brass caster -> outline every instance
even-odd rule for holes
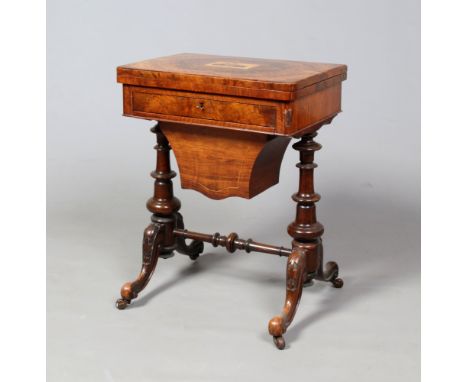
[[[342,288],[344,284],[343,280],[341,278],[337,278],[333,280],[332,283],[335,288]]]
[[[273,339],[273,341],[278,349],[281,350],[283,350],[285,347],[285,341],[283,337],[281,336],[274,336]]]
[[[130,302],[131,301],[121,298],[116,301],[116,308],[120,310],[121,310],[125,309]]]

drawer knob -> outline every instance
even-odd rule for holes
[[[204,106],[204,102],[199,102],[196,106],[196,108],[200,110],[204,110],[205,104]]]

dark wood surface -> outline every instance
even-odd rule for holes
[[[347,69],[345,65],[240,58],[204,55],[183,54],[155,59],[118,67],[117,78],[124,86],[124,115],[161,121],[210,126],[216,128],[252,131],[275,135],[301,136],[332,118],[341,111],[341,83],[346,77]],[[212,66],[217,63],[225,64]]]
[[[182,188],[194,189],[213,199],[221,199],[233,196],[237,196],[249,199],[272,186],[278,183],[281,162],[290,138],[228,130],[217,130],[207,127],[166,123],[161,123],[160,127],[171,143],[179,166]]]
[[[231,253],[238,249],[250,252],[259,252],[288,257],[286,268],[286,296],[282,313],[269,321],[268,329],[278,349],[285,349],[284,334],[292,322],[301,297],[303,286],[310,285],[314,279],[331,282],[334,287],[341,288],[344,282],[338,277],[338,266],[334,261],[324,264],[322,237],[325,228],[317,220],[316,203],[321,199],[314,186],[314,154],[322,146],[313,140],[319,128],[330,123],[341,110],[341,85],[346,76],[347,66],[342,65],[187,54],[181,54],[118,67],[118,81],[123,84],[124,115],[158,121],[152,131],[157,135],[157,165],[151,175],[155,179],[153,196],[147,201],[147,208],[152,213],[151,224],[144,230],[142,268],[136,279],[123,285],[117,307],[122,310],[144,289],[151,277],[159,258],[170,258],[176,250],[194,260],[203,252],[203,242],[224,247]],[[211,235],[186,230],[180,213],[181,203],[173,194],[172,178],[177,175],[171,169],[169,151],[173,148],[180,172],[182,187],[196,190],[213,199],[220,199],[234,196],[251,198],[279,182],[280,167],[285,150],[291,138],[301,138],[293,147],[300,153],[299,170],[299,190],[293,196],[296,206],[296,218],[287,228],[293,239],[291,249],[242,239],[235,232],[226,236],[216,233]]]
[[[345,65],[335,64],[235,57],[185,53],[171,56],[156,58],[120,66],[116,69],[118,82],[140,86],[182,90],[187,91],[279,100],[292,100],[296,97],[299,90],[310,87],[312,92],[317,90],[313,85],[337,76],[341,80],[345,78],[347,69]]]
[[[157,143],[154,148],[157,152],[156,168],[150,175],[155,179],[153,196],[147,202],[147,209],[152,212],[151,223],[144,231],[142,247],[143,251],[142,266],[140,272],[134,281],[125,283],[121,289],[121,298],[117,300],[116,305],[118,309],[125,309],[132,299],[136,298],[141,290],[143,290],[151,278],[159,258],[168,258],[172,256],[174,250],[190,256],[194,261],[203,250],[203,243],[199,241],[194,241],[187,246],[183,238],[176,239],[173,231],[177,228],[184,228],[182,216],[178,211],[181,206],[180,200],[174,197],[172,180],[177,174],[171,170],[169,151],[170,147],[166,138],[156,125],[151,131],[157,135]]]

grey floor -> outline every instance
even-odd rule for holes
[[[126,211],[135,210],[138,200],[123,202],[120,209],[104,217],[98,205],[78,206],[49,211],[48,231],[48,381],[268,381],[293,380],[308,376],[319,381],[419,381],[420,341],[419,211],[363,191],[363,199],[349,199],[339,193],[323,199],[319,209],[328,228],[324,238],[326,259],[339,261],[346,286],[339,291],[320,281],[305,290],[295,320],[285,336],[288,345],[283,352],[275,348],[267,331],[267,323],[272,316],[280,312],[284,298],[285,259],[270,255],[237,253],[233,255],[207,245],[205,254],[195,262],[182,255],[160,261],[153,279],[137,300],[125,312],[114,309],[114,301],[123,282],[134,278],[139,268],[141,235],[149,216],[140,205],[140,214],[124,216]],[[211,233],[218,230],[225,234],[235,229],[243,236],[274,244],[286,244],[290,241],[284,230],[293,214],[293,202],[286,202],[270,210],[268,219],[246,208],[253,203],[265,209],[276,191],[269,191],[250,201],[231,199],[219,202],[205,201],[193,191],[177,190],[180,197],[191,197],[192,206],[184,204],[186,225],[195,230]],[[229,202],[240,212],[226,218]],[[206,204],[214,208],[203,213]]]

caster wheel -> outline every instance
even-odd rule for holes
[[[125,309],[130,302],[129,300],[123,299],[121,298],[116,301],[116,308],[120,310],[121,310]]]
[[[274,335],[273,340],[276,346],[279,350],[283,350],[285,347],[285,341],[283,337],[281,336],[275,336]]]
[[[194,254],[196,255],[189,255],[189,258],[193,261],[197,260],[199,256],[199,254]]]
[[[344,283],[342,279],[341,278],[337,278],[333,280],[332,283],[335,288],[342,288]]]

